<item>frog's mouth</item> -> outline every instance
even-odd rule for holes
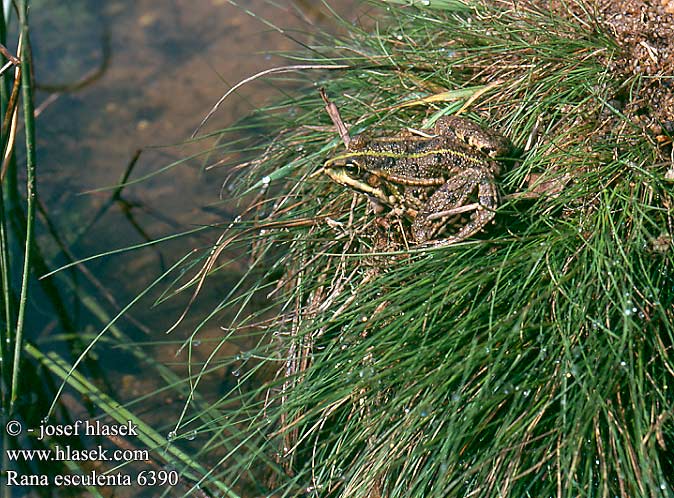
[[[350,188],[374,198],[386,204],[390,204],[390,200],[384,191],[380,188],[374,187],[365,182],[362,178],[357,177],[352,175],[355,173],[354,168],[350,168],[347,166],[331,166],[324,169],[325,174],[329,176],[332,180],[341,185]]]

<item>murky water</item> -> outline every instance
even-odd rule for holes
[[[222,168],[204,172],[201,160],[194,160],[123,189],[122,198],[95,220],[94,215],[110,198],[111,192],[140,149],[144,149],[134,164],[130,179],[140,178],[209,145],[205,143],[182,145],[221,96],[235,83],[264,69],[288,63],[277,53],[301,49],[294,39],[309,40],[314,29],[338,30],[336,21],[320,2],[247,0],[244,11],[226,0],[116,1],[79,0],[72,2],[34,1],[31,20],[37,83],[39,192],[48,214],[76,259],[161,238],[200,226],[221,223],[233,214],[216,207],[227,172]],[[122,307],[177,259],[196,247],[207,247],[218,234],[183,238],[146,249],[94,259],[86,265]],[[258,106],[279,96],[278,90],[261,80],[244,87],[221,106],[206,126],[205,131],[227,127]],[[133,311],[159,338],[179,315],[186,301],[179,299],[157,312],[144,302]],[[202,293],[199,302],[207,309],[226,291],[227,282],[210,282],[214,286]],[[330,1],[330,5],[348,20],[357,19],[356,0]],[[73,318],[79,327],[92,331],[101,327],[85,313]],[[68,262],[62,257],[54,256],[52,267]],[[115,306],[108,305],[108,313],[116,312]],[[100,296],[98,289],[90,289],[91,294]],[[178,344],[182,338],[177,334],[172,336]],[[198,309],[190,317],[199,320]],[[173,147],[153,147],[176,143]]]
[[[187,138],[221,95],[234,83],[263,69],[285,63],[275,52],[300,49],[295,42],[261,22],[268,19],[284,30],[311,30],[310,22],[330,30],[330,17],[318,2],[293,1],[271,2],[260,0],[242,2],[257,18],[223,0],[199,1],[97,1],[59,2],[45,0],[34,3],[32,12],[33,36],[38,86],[62,92],[39,92],[37,105],[42,107],[38,127],[39,190],[48,210],[67,240],[89,221],[88,216],[108,199],[110,192],[83,194],[94,189],[115,185],[139,148],[164,144],[178,144]],[[198,225],[221,222],[221,213],[205,208],[217,201],[225,171],[202,172],[200,161],[194,161],[124,190],[126,205],[117,204],[71,247],[77,257],[137,243]],[[110,257],[91,264],[102,273],[122,282],[128,297],[141,288],[170,260],[172,255],[155,252],[162,248],[134,253],[131,257]],[[231,124],[257,106],[274,98],[277,92],[263,81],[248,85],[226,102],[207,125],[211,131]],[[132,178],[143,176],[194,151],[192,147],[145,149],[132,172]],[[354,1],[331,1],[333,8],[344,13]],[[81,89],[67,91],[89,76],[93,80]]]

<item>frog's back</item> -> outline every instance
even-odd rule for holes
[[[486,161],[483,156],[470,148],[464,143],[450,136],[429,137],[413,136],[403,140],[395,137],[376,140],[369,144],[366,154],[363,158],[366,168],[371,171],[378,171],[390,173],[399,177],[420,178],[443,178],[456,172],[468,168],[486,166]]]

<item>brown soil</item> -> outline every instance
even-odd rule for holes
[[[646,2],[631,0],[613,0],[606,3],[601,10],[603,24],[608,28],[623,51],[623,56],[614,60],[612,69],[626,75],[644,75],[649,77],[643,79],[644,85],[636,100],[629,104],[635,108],[626,111],[638,112],[647,117],[650,125],[657,134],[662,133],[661,126],[670,134],[674,129],[674,82],[671,77],[674,73],[674,0],[655,0]]]
[[[619,48],[619,54],[612,54],[607,63],[609,70],[618,76],[623,75],[625,79],[635,76],[645,76],[637,93],[631,93],[629,99],[625,99],[625,108],[621,109],[626,115],[639,119],[646,128],[659,137],[660,141],[671,143],[671,138],[662,137],[663,131],[671,136],[674,129],[674,65],[674,0],[597,0],[591,7],[594,12],[600,29],[611,34]],[[545,2],[538,0],[532,0],[532,4],[540,8],[550,9],[564,16],[588,17],[578,8],[570,7],[567,2],[556,0]],[[625,89],[626,94],[634,89]]]

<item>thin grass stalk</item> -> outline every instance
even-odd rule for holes
[[[28,298],[32,248],[33,244],[36,207],[36,168],[35,145],[35,128],[32,83],[32,65],[29,36],[28,17],[27,18],[28,0],[23,0],[19,5],[19,20],[21,28],[21,47],[19,52],[22,63],[22,102],[26,143],[26,170],[27,174],[26,187],[26,223],[25,246],[23,270],[15,339],[10,402],[10,414],[18,397],[18,381],[20,370],[20,361],[23,344],[23,333],[26,309]]]
[[[7,226],[5,222],[4,192],[0,184],[0,277],[2,281],[2,294],[5,322],[4,331],[0,336],[0,378],[3,386],[2,395],[2,399],[5,400],[5,395],[4,386],[9,384],[7,375],[8,373],[7,368],[9,357],[5,358],[5,354],[9,353],[7,346],[11,341],[11,324],[13,323],[12,296],[10,285],[11,279],[10,275],[9,254],[9,250],[7,232]]]
[[[8,402],[6,388],[10,385],[9,352],[8,346],[11,342],[13,317],[12,307],[12,295],[10,285],[11,281],[9,248],[7,234],[6,214],[4,200],[4,183],[0,177],[0,269],[3,288],[3,300],[5,320],[4,330],[0,337],[0,358],[2,362],[0,373],[2,381],[2,400]],[[7,82],[9,72],[5,72],[0,75],[0,116],[5,116],[10,104],[10,89],[11,83]],[[0,124],[0,144],[2,144],[3,158],[11,147],[7,142],[10,135],[9,127],[4,128],[4,120]],[[0,9],[0,43],[6,46],[6,22],[4,14],[4,10]],[[4,54],[0,54],[0,60],[4,66],[6,59]]]
[[[5,325],[0,336],[0,384],[2,388],[0,395],[3,401],[7,401],[5,389],[9,382],[7,366],[9,359],[7,346],[10,340],[12,319],[11,304],[9,254],[5,217],[3,184],[0,182],[0,269],[2,284],[2,292],[5,320]],[[6,74],[1,74],[0,79],[0,116],[4,116],[9,99],[9,94]],[[6,28],[3,8],[0,11],[0,43],[6,44]],[[5,136],[5,130],[0,127],[0,138]],[[4,66],[5,59],[4,55],[0,55],[0,60]],[[3,138],[1,143],[5,143]]]
[[[5,217],[4,197],[2,184],[0,184],[0,270],[2,281],[2,292],[4,305],[5,319],[5,325],[0,334],[0,385],[1,387],[0,398],[4,407],[7,401],[6,385],[9,386],[9,372],[7,369],[9,357],[9,351],[8,347],[10,343],[12,318],[12,297],[10,287],[9,258]],[[2,451],[2,468],[8,468],[7,453]],[[8,434],[3,430],[3,447],[8,448]],[[10,497],[9,487],[3,486],[2,497]]]
[[[0,331],[0,387],[0,395],[3,406],[7,406],[9,402],[9,391],[11,371],[9,365],[13,318],[13,298],[11,290],[10,259],[4,193],[5,185],[3,181],[0,185],[0,269],[2,284],[2,294],[5,322],[4,326]],[[0,116],[4,116],[9,106],[10,94],[7,71],[0,76]],[[4,8],[0,8],[0,43],[6,45],[7,32]],[[0,142],[8,148],[10,144],[5,144],[5,137],[9,137],[9,130],[0,128]],[[10,443],[7,432],[3,430],[2,437],[2,448],[7,448]],[[12,494],[8,486],[3,486],[1,494],[2,498],[7,498]],[[8,468],[8,457],[6,452],[2,452],[2,468]],[[0,55],[0,59],[4,65],[5,57]],[[3,148],[3,158],[6,150]]]

